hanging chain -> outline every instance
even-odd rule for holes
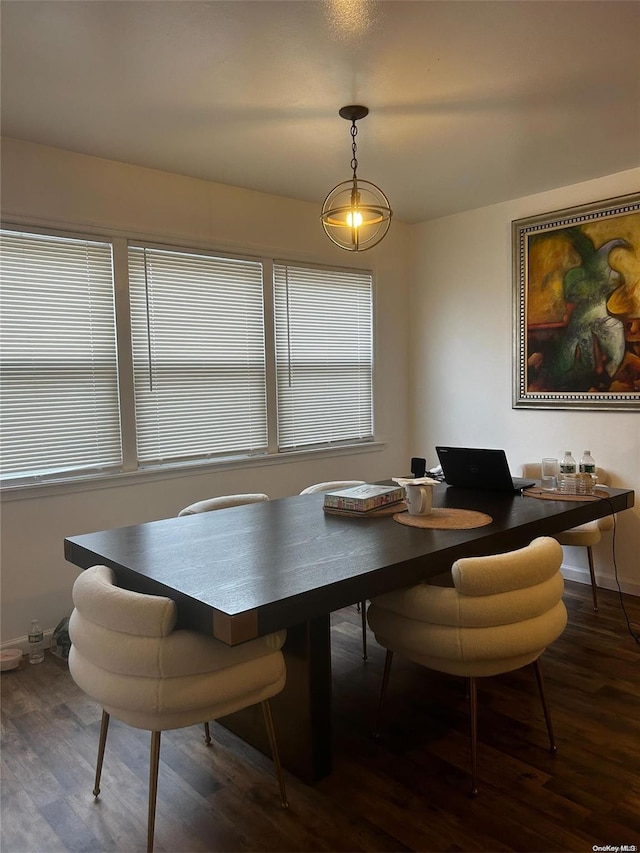
[[[353,176],[355,180],[356,174],[358,163],[356,156],[357,150],[356,139],[357,133],[357,129],[355,120],[352,121],[352,126],[350,131],[352,139],[352,154],[351,167],[353,170]]]

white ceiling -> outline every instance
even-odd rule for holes
[[[358,175],[383,187],[398,218],[408,222],[420,221],[610,174],[640,165],[640,3],[635,0],[412,0],[220,0],[213,2],[158,0],[33,0],[2,0],[2,133],[6,136],[321,204],[331,186],[350,177],[350,124],[338,116],[339,107],[356,102],[368,106],[371,114],[358,125]]]

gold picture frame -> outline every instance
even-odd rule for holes
[[[512,221],[514,305],[514,327],[513,408],[529,408],[640,411],[640,192],[620,197]]]

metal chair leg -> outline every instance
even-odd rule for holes
[[[550,752],[554,755],[557,751],[557,747],[555,742],[552,724],[546,700],[543,677],[540,660],[539,657],[534,663],[534,667],[540,696],[546,723],[550,742]]]
[[[282,807],[287,809],[289,805],[287,798],[284,777],[279,755],[269,700],[262,701],[263,714],[268,736],[273,760],[275,768],[280,791]]]
[[[387,650],[380,694],[374,730],[374,737],[378,738],[380,735],[380,726],[383,704],[388,684],[393,657],[393,653],[391,650]]]
[[[472,676],[468,678],[469,688],[469,703],[470,725],[471,749],[471,785],[470,794],[473,798],[478,795],[477,784],[477,687],[476,678]]]
[[[592,546],[587,546],[587,551],[589,568],[591,580],[594,611],[598,613],[597,585],[595,573]]]
[[[204,725],[204,733],[205,731],[204,740],[206,745],[209,746],[211,743],[211,738],[210,733],[209,722],[205,722]]]
[[[362,601],[360,606],[362,626],[363,661],[368,659],[367,654],[367,629],[366,606],[366,600]]]
[[[147,849],[148,853],[153,851],[156,808],[157,790],[159,763],[161,731],[152,731],[151,736],[149,787]]]
[[[110,716],[104,709],[102,715],[101,727],[99,741],[98,755],[97,759],[95,780],[93,792],[94,797],[98,797],[100,790],[100,782],[103,762]]]

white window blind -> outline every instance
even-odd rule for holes
[[[373,440],[373,388],[372,278],[370,273],[361,271],[343,271],[280,264],[274,264],[274,283],[278,424],[278,450]]]
[[[4,481],[28,481],[75,472],[88,472],[122,465],[115,330],[112,251],[110,244],[3,230],[0,234],[1,313],[0,318],[1,392],[2,396],[0,472]]]
[[[144,465],[201,459],[216,456],[267,451],[266,392],[262,262],[218,257],[132,245],[129,251],[129,267],[138,461]]]

